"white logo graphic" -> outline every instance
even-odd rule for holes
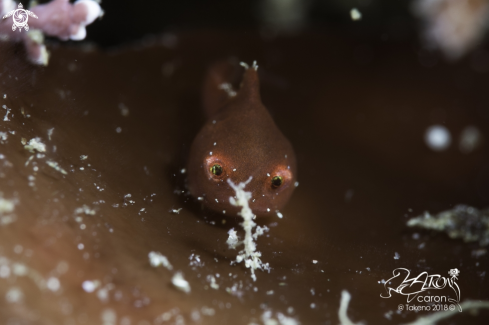
[[[13,21],[12,30],[15,31],[17,27],[18,28],[20,33],[23,27],[27,32],[29,29],[29,27],[27,23],[28,21],[28,16],[31,16],[37,19],[38,17],[32,12],[28,10],[23,9],[23,5],[19,2],[18,9],[14,10],[11,11],[4,16],[3,15],[3,19],[13,16]]]
[[[461,272],[457,269],[451,269],[448,273],[450,277],[446,278],[436,274],[431,276],[426,272],[420,273],[417,277],[409,278],[410,271],[404,268],[398,268],[393,271],[393,277],[387,280],[384,284],[388,296],[379,295],[383,298],[390,298],[392,292],[407,296],[407,301],[406,310],[416,310],[414,311],[427,310],[437,311],[446,310],[454,310],[457,306],[460,313],[462,310],[460,303],[460,289],[458,285],[455,281]],[[420,294],[429,290],[437,290],[444,289],[447,285],[452,289],[455,294],[456,299],[450,298],[446,296],[441,296],[427,295],[421,296]],[[436,303],[430,306],[424,306],[408,305],[413,301],[420,303]],[[401,278],[395,279],[401,276],[401,273],[406,273],[403,281],[398,285]],[[403,305],[397,306],[400,310],[404,309]],[[397,285],[397,287],[390,287],[391,283]],[[447,302],[452,304],[442,304]]]

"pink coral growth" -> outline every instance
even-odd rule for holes
[[[66,0],[54,0],[48,3],[40,5],[36,5],[29,9],[37,18],[31,15],[28,21],[28,32],[19,28],[14,31],[12,27],[13,21],[12,16],[6,17],[0,21],[0,39],[3,40],[15,41],[24,43],[30,61],[36,64],[47,65],[48,59],[48,53],[44,44],[44,35],[57,37],[62,40],[83,40],[86,35],[86,31],[85,27],[90,24],[97,18],[102,16],[103,12],[99,4],[93,0],[78,0],[73,4]],[[19,8],[13,0],[0,0],[0,16],[4,17],[10,12]]]

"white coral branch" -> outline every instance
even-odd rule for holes
[[[13,31],[12,26],[13,20],[10,18],[0,20],[0,39],[18,42],[23,42],[26,47],[29,60],[36,64],[47,65],[48,61],[48,53],[43,43],[44,35],[56,37],[62,40],[83,40],[86,36],[86,31],[85,27],[90,24],[97,18],[102,16],[103,12],[99,4],[93,0],[79,0],[72,4],[67,0],[54,0],[48,3],[35,6],[29,9],[37,16],[37,20],[33,15],[29,21],[29,32],[17,30]],[[0,0],[0,12],[2,16],[16,8],[16,4],[11,0]]]
[[[250,177],[247,182],[235,184],[228,178],[228,182],[231,187],[236,193],[236,199],[230,196],[230,203],[236,206],[240,206],[242,209],[238,214],[243,218],[243,222],[240,224],[243,228],[245,232],[245,237],[243,241],[239,241],[236,231],[232,229],[228,232],[229,236],[227,241],[229,248],[234,249],[238,246],[244,244],[244,249],[239,252],[234,263],[245,262],[245,266],[251,270],[251,276],[254,281],[256,280],[255,270],[258,269],[270,271],[269,263],[263,263],[260,258],[262,253],[256,250],[256,244],[254,241],[268,229],[266,226],[262,227],[258,226],[253,235],[253,230],[256,226],[256,224],[253,220],[255,216],[249,206],[249,201],[251,198],[251,192],[244,191],[245,186],[251,181],[252,177]]]

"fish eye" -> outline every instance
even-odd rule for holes
[[[218,164],[214,164],[211,168],[210,166],[210,172],[216,176],[220,176],[222,174],[223,170],[222,166]]]
[[[273,188],[277,188],[281,186],[283,183],[283,177],[279,176],[274,176],[272,179],[272,186]]]

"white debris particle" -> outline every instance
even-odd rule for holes
[[[348,291],[344,290],[343,290],[341,294],[340,306],[338,312],[338,316],[340,321],[340,325],[360,325],[364,323],[353,323],[349,318],[347,314],[348,307],[351,297],[351,296]]]
[[[398,252],[395,252],[394,259],[398,260],[399,258],[400,260],[400,256]]]
[[[265,231],[265,228],[257,228],[254,236],[252,232],[256,224],[253,220],[254,216],[249,206],[249,201],[251,198],[251,192],[244,191],[245,186],[251,181],[252,177],[250,177],[247,182],[236,185],[230,179],[226,180],[236,193],[236,200],[233,196],[229,198],[230,203],[233,205],[242,207],[241,211],[237,214],[243,218],[243,222],[239,224],[243,227],[246,236],[242,242],[236,242],[237,235],[235,231],[229,231],[228,234],[230,235],[227,241],[230,248],[234,247],[235,249],[239,244],[244,244],[244,249],[239,252],[236,258],[235,263],[245,262],[245,267],[251,269],[251,278],[256,281],[255,269],[267,270],[270,273],[270,268],[268,263],[263,263],[260,258],[262,253],[256,250],[256,245],[252,238],[256,238]]]
[[[279,218],[283,218],[283,214],[281,212],[277,211],[276,212],[276,213]]]
[[[117,127],[116,130],[117,133],[121,133],[122,131],[121,127]]]
[[[23,252],[23,248],[22,245],[15,245],[13,250],[15,250],[13,251],[17,254],[21,254]]]
[[[195,322],[199,321],[201,317],[200,318],[200,314],[198,310],[193,310],[191,313],[191,317],[194,322]]]
[[[168,260],[166,256],[163,255],[159,252],[152,251],[148,254],[150,265],[154,267],[162,266],[168,269],[168,270],[172,270],[174,268],[173,267]]]
[[[23,301],[24,295],[20,288],[13,287],[6,293],[5,298],[9,303],[18,303]]]
[[[5,105],[1,106],[5,109],[6,109],[6,113],[3,120],[6,121],[10,121],[8,117],[8,113],[9,114],[11,110]]]
[[[298,187],[299,186],[299,182],[297,180],[294,184],[295,187]]]
[[[16,202],[16,201],[12,199],[4,199],[4,198],[0,196],[0,225],[5,225],[10,223],[14,221],[15,217],[13,215],[9,215],[14,211],[14,209]]]
[[[64,169],[60,167],[58,163],[53,161],[46,161],[47,164],[54,169],[59,172],[65,175],[69,174],[64,170]]]
[[[433,125],[428,128],[425,133],[425,142],[429,148],[435,151],[442,151],[446,149],[450,146],[451,142],[451,135],[448,129],[441,125]]]
[[[273,314],[271,310],[267,310],[262,314],[261,319],[264,325],[297,325],[301,324],[296,319],[289,317],[288,317],[281,313],[276,313],[276,318],[273,317]]]
[[[118,103],[120,104],[118,106],[122,116],[126,117],[129,116],[129,108],[122,103]]]
[[[317,264],[319,262],[316,260],[312,260],[312,262],[313,264]]]
[[[84,290],[85,291],[89,293],[94,292],[100,285],[100,281],[96,280],[92,281],[91,280],[87,280],[82,283],[82,287]]]
[[[178,273],[175,273],[172,279],[172,284],[178,289],[186,293],[189,293],[191,290],[189,283],[183,278],[183,274],[180,272],[176,272]]]
[[[52,128],[47,130],[48,139],[51,141],[51,137],[53,133],[54,129],[55,128]]]
[[[223,83],[219,85],[219,89],[224,90],[229,97],[235,97],[237,93],[236,92],[233,88],[231,84],[229,83]]]
[[[208,275],[207,277],[207,281],[210,283],[210,287],[213,289],[217,290],[219,289],[219,285],[216,282],[216,280],[214,276],[212,275]]]
[[[181,174],[185,174],[186,173],[186,169],[184,168],[183,168],[180,170]]]
[[[356,8],[354,8],[350,10],[350,16],[353,21],[361,20],[362,16],[361,12]]]
[[[183,208],[178,208],[180,209],[171,209],[170,212],[174,214],[179,214],[180,212]]]
[[[84,244],[83,243],[79,243],[77,246],[77,247],[79,250],[83,250],[84,248]]]
[[[80,160],[86,160],[88,157],[88,155],[81,155],[80,158]]]
[[[201,309],[201,311],[202,315],[211,316],[215,315],[215,311],[214,309],[209,307],[203,306]]]
[[[32,139],[25,145],[24,146],[25,149],[32,153],[34,153],[34,149],[35,150],[39,152],[46,152],[46,146],[43,142],[42,144],[41,138],[37,137]]]
[[[272,290],[270,290],[265,293],[268,295],[273,295],[274,293],[274,291]]]
[[[3,97],[5,100],[7,98],[7,94],[4,94]]]
[[[12,266],[13,275],[14,274],[18,276],[23,276],[27,275],[28,271],[27,267],[23,264],[19,263],[14,263]]]
[[[11,270],[10,272],[10,267],[7,265],[0,265],[0,278],[7,278],[10,276]]]
[[[107,302],[109,299],[109,294],[110,286],[105,286],[97,291],[97,296],[101,302]]]
[[[91,215],[95,215],[96,211],[94,209],[90,209],[87,205],[82,205],[84,206],[75,209],[74,214],[76,215],[80,214]]]
[[[469,126],[465,128],[464,129],[460,136],[459,145],[459,149],[462,153],[467,154],[478,148],[477,147],[482,143],[482,135],[478,128],[474,126]]]
[[[310,306],[311,309],[314,309],[316,307],[315,303],[311,303]]]
[[[46,287],[50,290],[54,292],[58,291],[60,287],[60,281],[55,277],[50,277],[47,281],[46,283]]]
[[[116,313],[114,310],[107,308],[108,309],[104,309],[101,314],[102,325],[116,325],[117,317]]]
[[[236,248],[240,243],[238,235],[237,237],[237,232],[233,229],[235,228],[231,228],[228,232],[229,236],[226,243],[227,243],[229,248],[232,249],[236,249]]]
[[[8,137],[8,133],[6,132],[0,132],[0,142],[3,143],[3,141],[6,141]]]

